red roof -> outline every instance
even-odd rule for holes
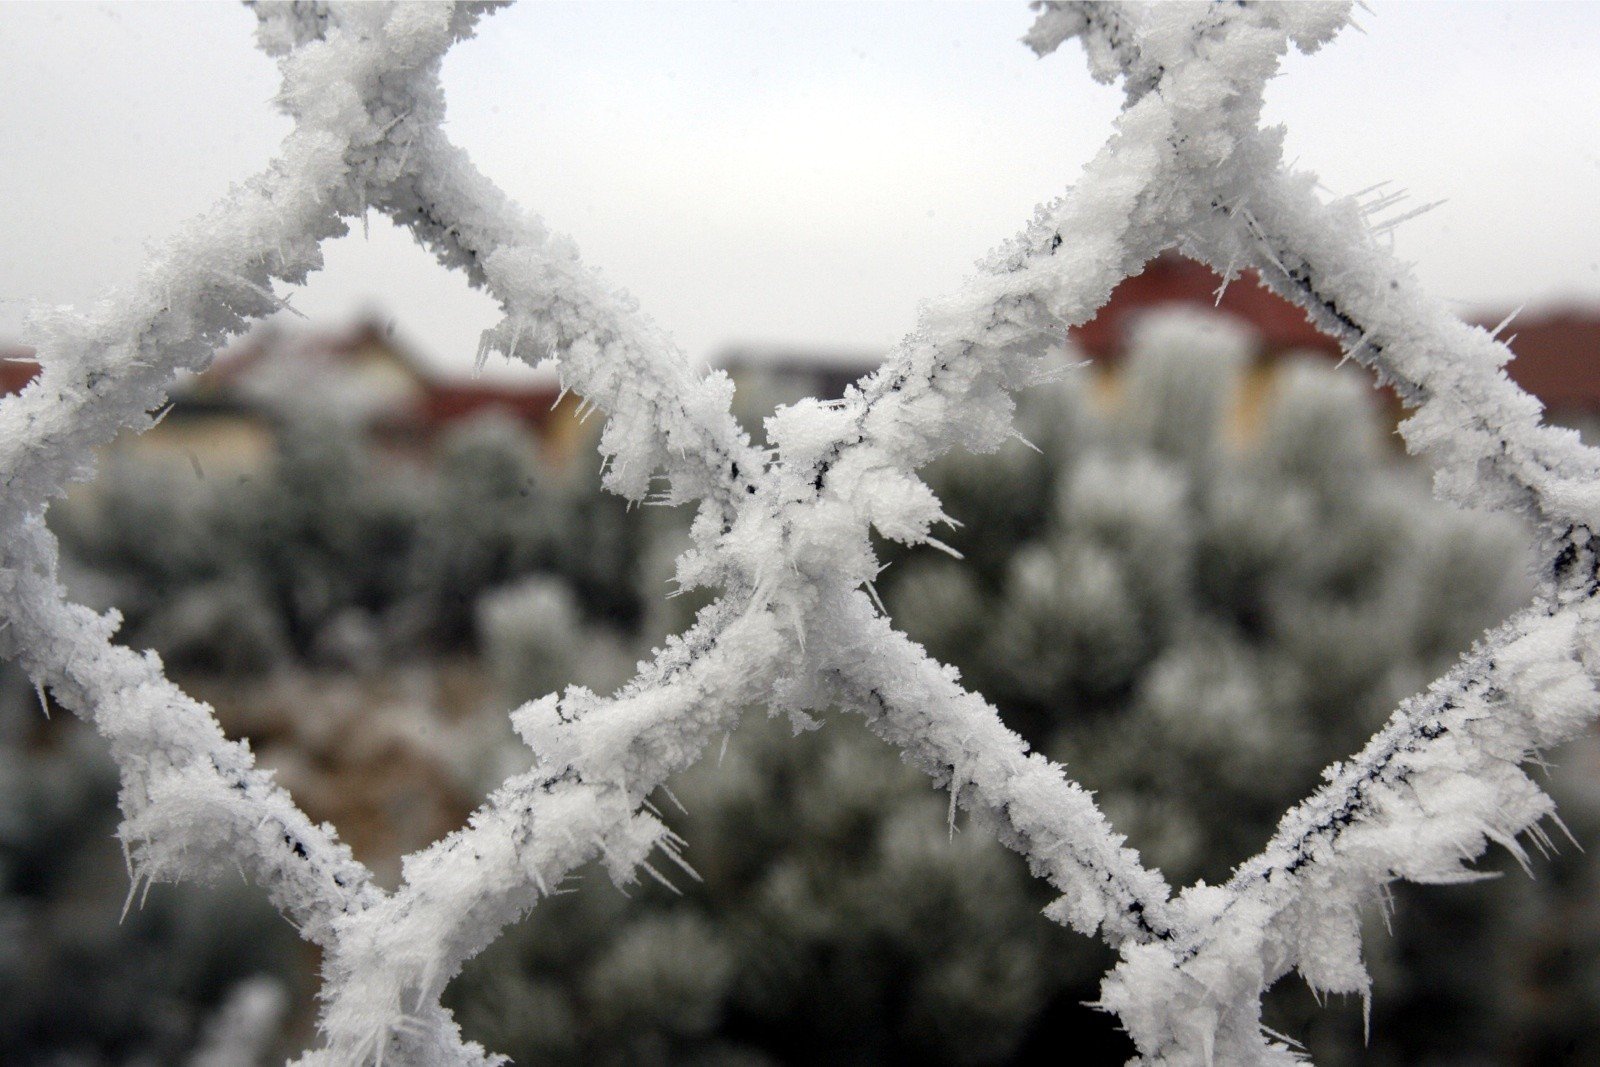
[[[1559,309],[1514,319],[1503,333],[1515,356],[1506,368],[1511,378],[1553,410],[1600,411],[1600,310]],[[1493,330],[1498,321],[1486,321],[1479,323]]]
[[[39,364],[33,361],[34,350],[26,347],[0,348],[0,396],[18,393],[40,372]]]
[[[436,427],[458,419],[490,411],[504,412],[532,426],[540,427],[549,419],[559,394],[556,388],[501,387],[479,383],[451,383],[429,378],[422,400],[420,413],[426,424]]]
[[[202,379],[204,387],[221,392],[235,389],[248,372],[287,343],[301,346],[293,355],[307,359],[313,352],[335,364],[372,348],[381,349],[399,364],[416,385],[416,401],[398,416],[407,422],[413,419],[428,431],[435,431],[455,420],[491,411],[500,411],[540,431],[546,428],[559,393],[553,385],[501,385],[445,377],[430,369],[376,320],[364,320],[339,333],[286,335],[274,330],[256,330],[232,351],[222,354]],[[308,374],[327,369],[313,361],[307,363]]]
[[[1253,326],[1266,353],[1275,354],[1294,349],[1311,349],[1338,354],[1339,344],[1312,326],[1303,310],[1262,286],[1255,271],[1243,271],[1217,298],[1223,279],[1206,265],[1169,252],[1148,263],[1142,273],[1128,277],[1115,288],[1110,299],[1094,319],[1069,334],[1093,358],[1113,361],[1125,351],[1130,320],[1146,310],[1167,305],[1190,305],[1213,308],[1238,317]]]
[[[1130,321],[1144,311],[1165,305],[1182,304],[1215,308],[1243,319],[1258,333],[1264,353],[1270,356],[1297,349],[1310,349],[1338,355],[1339,345],[1312,326],[1301,309],[1261,286],[1255,271],[1242,272],[1217,301],[1220,276],[1202,264],[1168,252],[1149,263],[1141,274],[1124,279],[1094,319],[1070,334],[1088,356],[1112,363],[1124,353]],[[1506,329],[1507,341],[1515,356],[1506,369],[1515,381],[1553,410],[1600,412],[1600,304],[1586,309],[1564,308],[1517,317]],[[1491,330],[1500,321],[1498,317],[1473,320]]]
[[[262,323],[233,345],[221,351],[198,379],[202,388],[224,390],[235,386],[254,368],[271,357],[282,353],[285,345],[301,346],[300,354],[314,352],[335,362],[353,357],[368,347],[380,347],[420,380],[429,376],[414,354],[394,340],[384,324],[373,318],[363,318],[341,329],[330,331],[305,332],[288,330],[272,322]]]

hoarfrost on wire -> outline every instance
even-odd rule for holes
[[[729,414],[732,386],[721,373],[702,374],[560,237],[510,203],[443,135],[439,63],[492,4],[258,4],[259,42],[282,66],[280,105],[296,122],[272,165],[160,248],[134,285],[83,314],[50,310],[31,321],[43,373],[0,407],[0,650],[106,737],[122,773],[122,837],[133,885],[245,872],[324,954],[320,1047],[300,1063],[497,1063],[499,1058],[462,1038],[438,994],[464,963],[580,865],[598,857],[618,883],[684,864],[679,841],[648,811],[648,796],[730,730],[744,707],[761,704],[805,727],[827,706],[857,712],[1060,891],[1048,915],[1121,950],[1101,992],[1149,1064],[1283,1064],[1303,1058],[1260,1023],[1261,994],[1293,969],[1319,990],[1369,995],[1357,915],[1394,878],[1449,883],[1477,877],[1467,864],[1493,841],[1515,852],[1555,813],[1520,764],[1594,718],[1600,465],[1571,433],[1541,426],[1539,405],[1503,375],[1508,350],[1427,298],[1373,236],[1387,201],[1318,200],[1312,177],[1283,166],[1280,131],[1261,127],[1262,88],[1290,46],[1315,52],[1347,24],[1346,4],[1043,4],[1026,42],[1042,56],[1079,39],[1096,79],[1122,82],[1127,100],[1111,137],[1075,186],[1047,205],[958,293],[926,305],[914,331],[840,402],[791,404],[770,420],[771,453],[754,447]],[[461,830],[405,860],[403,885],[386,894],[328,826],[313,825],[201,705],[168,682],[157,658],[112,643],[119,620],[64,601],[43,509],[72,482],[91,476],[93,451],[124,429],[147,429],[178,372],[204,367],[220,343],[281,305],[273,283],[298,284],[321,265],[319,245],[376,207],[499,302],[505,319],[485,335],[483,352],[557,365],[564,385],[604,414],[605,486],[631,499],[697,505],[692,547],[677,562],[678,583],[721,595],[611,698],[576,688],[529,703],[513,715],[536,766],[503,784]],[[871,533],[921,543],[946,516],[916,470],[952,447],[992,451],[1013,436],[1011,392],[1050,375],[1066,329],[1090,318],[1120,280],[1171,247],[1233,275],[1251,266],[1414,407],[1403,435],[1435,464],[1438,492],[1460,503],[1520,512],[1538,527],[1544,574],[1536,602],[1496,629],[1287,814],[1267,847],[1224,884],[1173,891],[1111,828],[1089,795],[1001,723],[993,707],[894,628],[874,602]]]

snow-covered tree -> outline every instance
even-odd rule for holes
[[[483,592],[540,574],[563,583],[589,616],[628,631],[638,627],[643,608],[637,581],[643,555],[641,525],[628,519],[625,502],[601,492],[588,464],[560,472],[539,461],[536,440],[523,426],[491,418],[466,422],[444,436],[436,465],[398,467],[345,421],[303,417],[283,425],[279,449],[257,474],[212,481],[130,456],[113,463],[93,490],[56,511],[54,518],[76,580],[86,596],[123,611],[130,642],[157,649],[167,661],[181,668],[248,672],[276,665],[317,661],[371,665],[422,649],[449,650],[472,644],[476,637],[474,608]]]
[[[117,770],[89,730],[75,720],[41,719],[36,696],[11,665],[0,663],[0,1043],[6,1062],[25,1067],[50,1064],[114,1067],[183,1063],[200,1049],[223,1004],[247,990],[269,1027],[254,1043],[250,1059],[234,1058],[229,1067],[252,1067],[262,1051],[282,1052],[281,1007],[287,992],[302,983],[302,946],[255,889],[234,880],[216,887],[162,886],[143,901],[131,899],[120,855],[107,844],[116,827]]]
[[[1146,856],[1174,877],[1217,881],[1259,846],[1271,819],[1316,783],[1321,768],[1371,735],[1395,702],[1443,670],[1482,630],[1531,595],[1522,529],[1505,515],[1464,513],[1429,500],[1415,470],[1391,454],[1371,386],[1310,356],[1286,361],[1260,414],[1235,414],[1253,344],[1247,334],[1224,318],[1187,311],[1152,314],[1132,339],[1118,404],[1103,411],[1077,378],[1024,397],[1018,424],[1039,451],[1014,446],[991,456],[951,456],[931,471],[929,480],[961,527],[949,536],[965,561],[923,548],[879,579],[894,618],[999,705],[1005,720],[1072,769]]]
[[[1395,701],[1438,671],[1530,591],[1522,532],[1504,516],[1466,514],[1429,500],[1425,481],[1382,440],[1388,426],[1369,385],[1313,356],[1285,363],[1253,426],[1239,423],[1249,335],[1212,314],[1157,314],[1136,334],[1116,405],[1097,403],[1083,375],[1024,394],[1018,421],[1038,450],[1015,444],[991,456],[952,455],[930,470],[930,482],[962,526],[950,536],[967,560],[924,549],[894,563],[879,581],[897,621],[999,702],[1003,717],[1086,782],[1144,853],[1174,877],[1219,879],[1269,835],[1279,812],[1314,783],[1318,770],[1368,737]],[[784,725],[746,726],[724,754],[674,783],[662,815],[684,839],[701,880],[675,879],[680,896],[652,886],[624,900],[603,882],[581,881],[472,964],[450,995],[470,1033],[522,1062],[997,1061],[1020,1050],[1069,1045],[1087,1062],[1118,1062],[1129,1053],[1111,1020],[1084,1010],[1106,961],[1095,945],[1053,933],[1036,912],[1046,903],[993,841],[968,829],[947,837],[945,803],[850,721],[829,717],[822,729],[791,740]],[[1564,944],[1576,956],[1564,974],[1535,975],[1532,962],[1564,940],[1539,927],[1587,906],[1599,867],[1574,849],[1556,882],[1477,886],[1404,898],[1395,932],[1372,937],[1387,985],[1370,1045],[1349,1010],[1309,1037],[1320,1063],[1412,1063],[1429,1051],[1479,1049],[1498,1063],[1589,1038],[1584,1022],[1600,1004],[1580,974],[1598,958],[1593,937]],[[526,630],[519,661],[541,665],[544,687],[582,672],[591,640],[556,622],[552,631]],[[1600,808],[1581,789],[1588,757],[1561,777],[1568,819],[1600,828]],[[1528,960],[1527,966],[1461,969],[1464,942],[1484,958]],[[669,928],[702,948],[654,951],[656,932]],[[1281,996],[1268,1011],[1305,1029],[1298,999]],[[1448,933],[1424,918],[1432,907],[1450,914]],[[1538,996],[1544,1006],[1538,1021],[1516,1007]],[[622,956],[635,981],[610,982]]]

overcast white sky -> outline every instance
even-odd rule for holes
[[[494,15],[446,61],[451,133],[516,199],[577,239],[586,259],[625,287],[697,357],[737,341],[884,349],[912,324],[917,300],[953,289],[983,252],[1019,228],[1037,202],[1063,191],[1107,134],[1118,94],[1089,80],[1076,45],[1040,62],[1016,42],[1032,18],[1022,4],[527,4]],[[1388,180],[1444,207],[1401,228],[1395,243],[1432,289],[1470,309],[1600,298],[1600,4],[1393,4],[1374,1],[1362,24],[1318,56],[1292,58],[1269,94],[1269,118],[1289,124],[1290,153],[1338,193]],[[145,248],[265,164],[288,125],[271,107],[276,67],[251,47],[252,15],[233,4],[0,4],[0,339],[20,339],[29,302],[84,304],[132,277]],[[437,361],[464,368],[494,309],[382,222],[327,247],[328,267],[291,300],[314,318],[338,321],[375,306]]]

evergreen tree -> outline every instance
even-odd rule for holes
[[[0,661],[0,1061],[22,1067],[68,1064],[97,1067],[180,1063],[201,1044],[214,1015],[235,991],[245,987],[276,1002],[305,979],[304,948],[257,888],[239,884],[212,886],[153,886],[119,918],[118,903],[130,893],[127,875],[115,838],[117,775],[103,743],[87,726],[62,712],[46,721],[34,693],[17,667]],[[264,1042],[278,1057],[293,1050],[269,1039]]]
[[[1080,375],[1026,397],[1018,425],[1035,448],[948,459],[931,476],[958,528],[949,538],[966,562],[926,550],[899,554],[880,582],[897,622],[999,704],[1006,719],[1086,783],[1137,847],[1174,879],[1219,879],[1266,838],[1285,806],[1305,794],[1323,765],[1356,749],[1383,717],[1528,593],[1518,530],[1505,521],[1448,510],[1383,442],[1383,417],[1365,384],[1320,362],[1288,362],[1259,417],[1239,410],[1250,339],[1223,321],[1186,314],[1153,318],[1137,336],[1121,379],[1121,402],[1099,404]],[[662,805],[704,881],[675,878],[681,899],[656,886],[624,900],[601,878],[577,883],[470,965],[451,993],[469,1031],[524,1062],[1027,1062],[1035,1050],[1073,1048],[1084,1063],[1121,1063],[1132,1051],[1107,1018],[1090,1012],[1107,951],[1039,917],[1048,894],[987,835],[946,831],[946,802],[854,723],[831,721],[798,743],[756,723],[735,736],[720,769],[714,759],[673,786],[688,813]],[[1588,1048],[1600,1004],[1581,961],[1541,959],[1541,946],[1564,944],[1600,956],[1600,938],[1553,933],[1591,887],[1596,868],[1577,852],[1560,858],[1554,879],[1434,890],[1428,908],[1448,911],[1447,925],[1404,918],[1394,938],[1373,938],[1379,980],[1371,1047],[1364,1046],[1358,1005],[1309,1017],[1310,999],[1292,983],[1274,994],[1270,1011],[1312,1037],[1318,1063],[1415,1063],[1424,1049],[1491,1050],[1481,1062],[1536,1063],[1552,1049]],[[1559,783],[1565,818],[1600,824],[1594,791]],[[1467,958],[1525,961],[1499,971],[1457,966]]]
[[[126,639],[136,647],[153,647],[177,669],[235,673],[309,662],[361,668],[420,651],[451,651],[473,646],[476,604],[483,593],[535,575],[552,576],[570,588],[586,617],[625,631],[637,630],[644,618],[639,581],[645,534],[622,500],[601,491],[587,455],[561,471],[540,460],[537,441],[523,426],[490,416],[448,430],[432,465],[385,456],[348,421],[303,415],[279,427],[277,451],[258,473],[214,481],[128,457],[112,463],[94,488],[50,513],[84,600],[124,612]]]

